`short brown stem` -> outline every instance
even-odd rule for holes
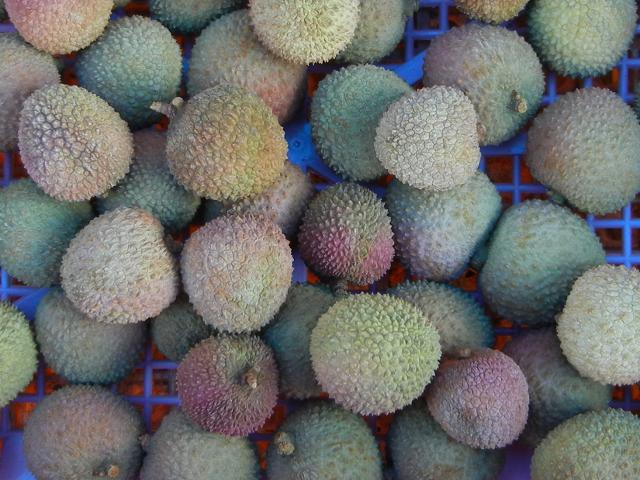
[[[295,450],[295,446],[291,437],[288,433],[284,432],[279,432],[275,435],[274,440],[278,454],[282,456],[289,456],[293,454]]]
[[[526,113],[528,109],[528,105],[526,100],[521,94],[516,91],[512,91],[512,108],[518,113],[522,114]]]
[[[116,464],[111,464],[106,466],[95,471],[93,475],[94,477],[107,478],[117,478],[120,474],[120,469]]]
[[[153,102],[149,108],[167,117],[171,120],[176,116],[178,112],[183,106],[185,102],[181,97],[176,97],[168,104],[161,102]]]
[[[255,369],[251,368],[245,372],[243,376],[243,380],[250,388],[255,389],[258,387],[258,373]]]

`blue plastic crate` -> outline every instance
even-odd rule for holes
[[[454,3],[450,0],[421,0],[421,10],[407,23],[402,54],[404,63],[383,65],[395,71],[410,84],[421,82],[425,43],[450,29],[449,18]],[[587,220],[594,231],[615,231],[616,238],[620,238],[619,245],[607,250],[607,262],[632,267],[640,263],[640,208],[633,209],[632,204],[623,208],[619,215],[611,215],[604,218],[588,216]],[[525,154],[526,134],[521,134],[510,142],[497,147],[482,148],[483,157],[479,168],[484,171],[494,161],[511,161],[511,181],[496,184],[498,190],[515,205],[529,196],[545,194],[545,188],[536,183],[526,183],[521,179],[522,159]],[[141,365],[143,393],[138,396],[126,396],[129,401],[141,407],[148,428],[154,406],[173,406],[179,403],[174,391],[171,395],[156,395],[153,391],[154,382],[160,381],[167,382],[176,366],[174,362],[153,360],[150,346]],[[0,440],[4,440],[4,448],[0,460],[0,480],[24,480],[33,478],[26,470],[21,451],[21,432],[14,428],[8,407],[0,411]],[[331,183],[341,180],[319,159],[311,141],[309,123],[296,123],[286,127],[290,160],[305,169],[314,171]],[[46,291],[18,285],[3,269],[0,276],[0,299],[10,299],[32,319],[37,304]],[[501,480],[523,480],[529,478],[528,467],[530,452],[517,447],[508,449],[507,463]],[[630,76],[640,69],[640,58],[627,56],[619,63],[617,91],[625,101],[631,102],[634,98]],[[43,362],[40,362],[35,381],[36,393],[20,395],[13,403],[37,403],[44,397],[45,377]],[[558,95],[556,74],[548,73],[544,104],[554,103]],[[622,401],[611,401],[612,406],[629,410],[640,410],[640,402],[632,400],[630,388],[625,388]],[[6,186],[13,178],[11,155],[4,152],[2,184]],[[303,262],[295,254],[294,281],[305,281],[307,272]],[[311,66],[311,72],[330,72],[333,66]],[[496,328],[497,335],[511,335],[516,329]],[[251,437],[256,441],[270,440],[271,435],[256,434]],[[287,410],[295,409],[301,402],[285,402]],[[376,417],[369,417],[369,424],[376,435]],[[0,24],[0,31],[14,31],[10,24]],[[583,87],[591,87],[592,79],[581,81]],[[380,193],[380,186],[369,186]],[[120,16],[123,12],[116,12],[114,16]],[[185,58],[185,67],[189,64]],[[640,34],[639,26],[636,35]]]

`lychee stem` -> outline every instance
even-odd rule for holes
[[[149,108],[167,117],[171,120],[176,116],[178,112],[183,106],[185,102],[181,97],[175,97],[169,104],[161,102],[153,102]]]
[[[526,113],[528,109],[528,105],[526,100],[518,91],[512,91],[512,106],[514,110],[518,113],[522,114]]]
[[[117,478],[120,474],[120,469],[117,465],[113,464],[109,464],[105,469],[98,470],[94,473],[93,477],[100,477]]]
[[[275,435],[274,440],[278,454],[282,456],[289,456],[293,454],[295,450],[295,446],[291,437],[288,433],[284,432],[279,432]]]
[[[252,368],[250,368],[243,376],[243,380],[250,388],[255,389],[258,387],[258,372]]]

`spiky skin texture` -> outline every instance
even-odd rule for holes
[[[152,17],[159,21],[172,31],[183,33],[197,33],[208,25],[210,21],[229,12],[241,7],[244,2],[241,0],[150,0],[149,7]]]
[[[528,13],[528,31],[530,40],[542,60],[561,75],[579,78],[602,75],[608,72],[623,56],[629,47],[634,36],[637,17],[636,12],[636,2],[632,0],[620,0],[613,2],[609,0],[576,0],[569,2],[558,2],[554,0],[533,0]]]
[[[275,182],[283,169],[287,154],[287,144],[284,137],[284,131],[270,109],[259,97],[239,86],[223,84],[206,90],[191,98],[188,103],[177,109],[170,124],[167,140],[167,157],[171,171],[180,184],[201,196],[216,200],[233,202],[259,194]]]
[[[135,366],[141,358],[147,338],[147,326],[143,323],[118,325],[97,322],[90,319],[76,309],[66,297],[61,289],[57,288],[50,291],[41,301],[36,312],[35,323],[36,339],[40,350],[47,364],[57,373],[72,383],[110,384],[123,379]]]
[[[388,444],[397,480],[495,480],[504,466],[504,454],[499,450],[477,450],[456,441],[449,436],[429,414],[423,401],[418,400],[395,416],[388,435]]]
[[[258,330],[272,319],[285,300],[293,272],[293,261],[289,243],[276,225],[264,216],[251,214],[231,214],[213,220],[193,234],[186,243],[183,250],[181,263],[183,283],[190,300],[205,322],[222,331],[233,332],[246,332]]]
[[[80,55],[76,64],[76,72],[80,86],[98,95],[109,103],[134,130],[154,124],[161,119],[160,114],[148,108],[154,101],[169,102],[176,96],[181,82],[182,59],[180,48],[169,31],[159,22],[140,16],[133,16],[120,19],[110,24],[100,38]]]
[[[583,413],[568,420],[552,431],[538,447],[535,451],[532,462],[532,480],[562,480],[566,479],[581,480],[612,478],[638,478],[640,474],[640,448],[637,441],[640,434],[640,420],[632,413],[614,409],[609,409],[602,411]]]
[[[103,193],[119,182],[128,173],[133,152],[133,140],[126,123],[104,100],[80,87],[65,85],[53,85],[37,90],[24,102],[19,125],[19,147],[22,161],[30,177],[49,195],[59,200],[74,201],[88,200],[92,197]]]
[[[141,208],[148,211],[158,219],[168,232],[178,232],[184,229],[192,220],[201,202],[200,197],[188,191],[176,181],[169,169],[165,155],[166,137],[164,133],[154,129],[137,131],[134,135],[134,155],[129,174],[114,188],[102,196],[97,198],[96,205],[99,214],[121,207]]]
[[[339,60],[349,63],[358,63],[363,64],[377,62],[392,52],[403,37],[406,20],[404,0],[362,0],[358,24],[353,38],[348,45],[338,56]]]
[[[177,388],[182,407],[185,413],[202,428],[208,431],[233,436],[245,436],[259,429],[270,416],[277,402],[278,388],[278,373],[273,353],[269,347],[256,336],[224,335],[210,337],[191,349],[179,365],[177,371]]]
[[[251,28],[248,10],[244,9],[229,14],[215,21],[204,30],[198,38],[192,52],[188,82],[188,92],[192,96],[221,83],[227,83],[244,87],[258,95],[272,110],[281,124],[286,123],[298,108],[303,97],[306,84],[306,66],[292,63],[274,55],[261,44]]]
[[[180,362],[192,347],[212,335],[213,329],[204,323],[203,319],[196,312],[186,298],[179,297],[174,303],[151,321],[151,337],[160,352],[172,361]]]
[[[164,242],[162,226],[152,215],[143,210],[123,207],[104,214],[91,221],[72,241],[63,259],[61,270],[62,285],[67,296],[76,307],[91,319],[108,323],[131,323],[140,322],[157,315],[175,300],[178,290],[179,279],[175,261]]]
[[[556,314],[560,312],[576,278],[590,268],[605,263],[605,253],[599,240],[584,220],[565,208],[546,201],[532,200],[510,207],[502,216],[490,240],[487,259],[480,274],[479,282],[483,296],[487,304],[496,314],[519,324],[524,323],[535,326],[554,323]]]
[[[463,92],[455,88],[442,86],[430,87],[406,95],[391,105],[381,118],[376,131],[374,146],[378,161],[402,183],[427,191],[442,191],[451,189],[467,182],[477,169],[480,161],[480,152],[477,131],[478,120],[473,105]]]
[[[635,269],[627,269],[623,266],[602,265],[584,272],[574,283],[563,310],[558,319],[557,331],[563,351],[569,361],[582,375],[604,384],[627,385],[640,381],[640,344],[637,340],[640,335],[640,326],[635,319],[640,311],[640,272]]]
[[[311,334],[319,319],[329,308],[336,301],[336,297],[327,289],[320,286],[298,284],[291,287],[286,300],[275,319],[266,329],[263,336],[266,343],[273,349],[280,373],[280,391],[286,398],[303,399],[319,396],[322,391],[317,382],[313,371],[309,349]]]
[[[572,416],[587,411],[607,408],[611,395],[611,388],[583,377],[575,370],[563,355],[557,335],[553,327],[539,330],[528,330],[520,334],[507,344],[503,352],[511,357],[520,367],[526,377],[529,388],[530,403],[528,422],[520,439],[535,448],[549,431]]]
[[[535,120],[529,134],[527,148],[527,163],[534,177],[546,186],[564,197],[576,208],[594,214],[604,214],[616,211],[631,201],[640,189],[640,125],[632,109],[616,94],[605,88],[582,89],[562,95],[556,102],[545,109]]]
[[[3,107],[3,114],[0,120],[0,151],[14,150],[18,143],[18,133],[20,113],[25,99],[35,91],[45,86],[57,84],[60,80],[59,74],[54,59],[48,54],[37,50],[26,43],[16,33],[0,33],[0,63],[4,66],[0,72],[0,102]]]
[[[462,273],[474,253],[490,234],[501,212],[501,199],[495,187],[484,173],[476,172],[464,185],[444,192],[429,192],[411,187],[395,180],[388,187],[384,201],[390,213],[398,257],[411,273],[420,278],[445,281],[453,279]]]
[[[276,223],[288,239],[295,238],[304,213],[315,191],[310,179],[299,167],[287,161],[283,171],[276,182],[259,196],[243,200],[230,205],[224,205],[211,200],[206,201],[205,217],[209,220],[230,212],[239,213],[252,213],[264,215]]]
[[[318,194],[310,203],[305,213],[298,237],[301,254],[306,263],[320,275],[347,280],[359,284],[368,284],[378,280],[389,270],[394,255],[392,230],[387,210],[381,200],[376,197],[374,193],[365,188],[353,183],[341,183],[328,188]]]
[[[18,395],[30,382],[37,367],[37,354],[36,347],[29,324],[25,316],[9,303],[0,301],[0,377],[2,381],[0,385],[0,408],[4,407]]]
[[[38,49],[53,54],[65,54],[77,51],[86,47],[99,37],[107,25],[113,6],[113,0],[93,0],[88,2],[84,0],[5,0],[5,7],[13,24],[23,38]]]
[[[385,174],[386,170],[376,158],[374,144],[376,129],[382,115],[390,105],[404,95],[412,91],[410,86],[396,74],[386,69],[371,65],[362,65],[344,68],[331,73],[320,82],[312,101],[311,110],[311,123],[314,142],[324,162],[345,179],[356,181],[364,181],[373,180]]]
[[[454,354],[462,349],[476,349],[492,347],[495,339],[492,323],[472,295],[451,285],[424,281],[417,282],[406,282],[386,292],[407,301],[417,307],[438,332],[443,354]]]
[[[249,0],[249,10],[254,30],[261,42],[276,55],[297,64],[325,63],[335,58],[353,40],[360,17],[360,0],[301,0],[294,2],[279,0]]]
[[[488,23],[499,24],[514,18],[524,9],[529,0],[455,0],[455,6],[461,11],[473,19]]]
[[[523,431],[527,420],[529,401],[527,381],[522,371],[510,357],[496,350],[482,349],[471,352],[468,357],[454,358],[443,361],[433,381],[426,392],[426,400],[431,415],[452,438],[473,448],[490,449],[501,448],[515,441]]]
[[[340,405],[356,413],[366,415],[391,413],[407,405],[420,395],[433,376],[441,355],[438,333],[420,310],[404,300],[387,295],[362,294],[347,297],[336,302],[319,320],[311,335],[310,351],[316,378],[325,392]]]
[[[127,401],[102,387],[88,386],[67,386],[43,398],[28,418],[24,431],[24,454],[30,471],[40,480],[72,479],[76,480],[103,477],[116,480],[135,480],[142,461],[142,450],[138,438],[145,432],[142,417]]]
[[[481,145],[497,145],[513,137],[538,110],[545,87],[544,74],[540,63],[532,47],[516,33],[501,27],[471,23],[451,30],[432,41],[424,66],[424,86],[447,85],[461,89],[473,103],[479,119],[479,139]]]
[[[267,478],[271,480],[326,479],[355,480],[361,479],[382,480],[382,463],[376,441],[369,428],[363,419],[328,402],[310,402],[289,416],[282,425],[270,445],[267,454]]]
[[[209,480],[259,480],[258,458],[252,444],[245,438],[234,438],[203,431],[179,409],[175,409],[164,418],[159,429],[152,437],[146,449],[146,454],[141,473],[141,480],[201,480],[205,478]]]
[[[88,223],[93,216],[91,205],[87,202],[62,202],[49,197],[32,180],[22,179],[14,182],[0,190],[0,264],[9,274],[27,285],[35,287],[45,287],[59,282],[60,265],[65,251],[75,234]]]

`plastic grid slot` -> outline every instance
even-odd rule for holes
[[[449,29],[451,15],[456,13],[451,0],[421,0],[419,12],[407,22],[401,56],[392,57],[392,62],[400,58],[404,63],[385,63],[385,67],[392,69],[411,84],[421,83],[424,50],[428,42]],[[525,154],[526,133],[501,146],[483,148],[480,169],[491,176],[492,162],[509,163],[510,181],[505,178],[494,182],[506,206],[519,203],[527,198],[546,196],[546,189],[528,177],[523,160]],[[176,367],[175,363],[154,358],[153,348],[149,345],[143,362],[125,382],[137,382],[141,388],[139,395],[126,395],[127,399],[142,410],[147,426],[151,430],[153,409],[157,406],[172,407],[179,402],[172,385],[172,373]],[[607,262],[624,265],[629,268],[640,264],[640,207],[637,199],[617,214],[604,217],[586,216],[587,221],[595,232],[614,231],[617,244],[615,250],[607,250]],[[290,160],[308,171],[314,171],[331,183],[341,180],[318,158],[312,144],[309,123],[294,123],[286,128]],[[35,379],[28,389],[29,393],[24,393],[0,412],[0,443],[22,432],[12,426],[11,405],[39,402],[45,394],[45,362],[40,361]],[[0,276],[0,299],[15,301],[32,314],[34,301],[32,296],[26,300],[19,300],[39,290],[20,285],[2,269]],[[626,54],[618,66],[615,75],[618,93],[627,103],[634,99],[631,79],[640,68],[640,58]],[[617,393],[610,405],[628,410],[640,410],[640,400],[633,400],[632,390],[638,387],[627,387]],[[543,101],[544,106],[553,103],[564,90],[559,90],[560,80],[554,73],[547,73],[547,86]],[[6,186],[14,178],[12,154],[6,152],[3,159],[1,184]],[[251,437],[262,452],[274,432],[272,425]],[[294,255],[294,281],[305,281],[308,272],[298,255]],[[379,422],[377,417],[369,417],[367,421],[380,440],[384,443],[385,421]],[[282,420],[284,409],[296,409],[300,402],[280,402],[274,416]],[[499,323],[496,329],[497,336],[510,336],[519,329]],[[331,66],[312,66],[310,73],[325,73],[332,70]],[[575,85],[587,87],[594,85],[594,79],[587,79]],[[0,31],[13,31],[13,26],[1,23]],[[168,394],[159,394],[157,386],[164,383]],[[378,194],[383,190],[379,185],[370,185]],[[113,385],[112,389],[119,392],[119,385]],[[636,30],[636,38],[640,33],[640,25]],[[190,50],[188,42],[185,46],[186,53]],[[520,30],[518,25],[509,25]]]

